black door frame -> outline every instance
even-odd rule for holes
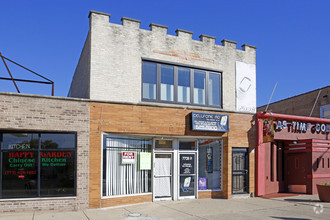
[[[248,148],[232,148],[232,188],[232,194],[249,194],[249,153]],[[236,171],[236,173],[239,172],[237,173],[239,174],[234,174],[234,166],[233,167],[234,159],[234,152],[245,153],[245,170]],[[234,176],[244,175],[245,181],[244,188],[245,188],[244,192],[234,192]],[[240,172],[242,173],[239,173]]]

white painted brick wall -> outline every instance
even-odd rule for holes
[[[131,20],[123,18],[123,25],[109,23],[109,19],[110,15],[97,12],[90,12],[90,18],[91,51],[90,80],[90,98],[94,100],[101,100],[118,102],[141,103],[141,86],[142,76],[141,69],[142,67],[141,62],[142,58],[149,58],[161,61],[171,62],[189,65],[221,71],[223,80],[223,110],[228,111],[235,111],[235,102],[236,98],[235,89],[235,62],[238,61],[255,64],[256,60],[256,52],[254,47],[245,46],[243,50],[237,50],[235,42],[227,41],[223,41],[222,45],[214,45],[215,39],[205,36],[201,37],[202,41],[192,40],[192,32],[178,31],[177,36],[167,35],[167,28],[155,25],[151,26],[151,30],[140,29],[138,21]]]
[[[90,98],[90,61],[91,57],[90,52],[91,49],[90,44],[90,35],[88,32],[88,35],[77,66],[71,84],[68,96],[70,97],[83,98]]]

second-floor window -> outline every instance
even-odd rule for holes
[[[172,65],[146,61],[142,61],[142,100],[145,101],[161,102],[181,104],[187,104],[205,106],[218,107],[222,107],[221,94],[221,73],[176,65]]]

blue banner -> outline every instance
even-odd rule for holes
[[[208,113],[196,112],[192,112],[192,130],[201,131],[211,131],[224,132],[228,132],[229,130],[229,115],[225,114]]]

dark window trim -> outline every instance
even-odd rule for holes
[[[153,59],[143,58],[141,62],[141,100],[145,102],[158,103],[185,105],[194,106],[209,107],[221,109],[223,108],[223,79],[222,77],[223,73],[222,71],[189,65],[181,64],[170,62],[166,62]],[[147,62],[156,64],[157,74],[156,95],[156,99],[151,99],[143,98],[143,62]],[[161,87],[161,64],[165,65],[169,65],[173,66],[174,70],[174,81],[173,85],[174,87],[174,91],[173,98],[174,96],[174,101],[161,100],[160,94],[161,90],[160,85]],[[178,102],[178,96],[177,92],[178,82],[178,67],[187,68],[190,70],[190,103],[182,102]],[[205,104],[194,104],[194,70],[201,71],[205,72]],[[220,92],[219,99],[220,105],[209,105],[209,73],[219,74],[219,88]]]
[[[50,197],[48,198],[59,197],[68,197],[77,196],[77,160],[77,139],[77,132],[69,131],[68,132],[62,131],[59,132],[55,131],[46,131],[26,130],[0,130],[0,200],[5,199],[20,199],[41,198],[45,198]],[[10,151],[34,151],[38,152],[38,172],[37,181],[38,179],[37,186],[37,196],[33,197],[2,197],[2,165],[3,156],[2,152],[8,152]],[[40,168],[41,170],[40,161],[40,152],[42,151],[73,151],[74,153],[74,192],[73,194],[51,195],[40,195],[40,187],[41,183],[40,178]],[[22,150],[16,149],[3,149],[3,134],[7,134],[5,133],[37,133],[39,141],[37,149],[26,149]],[[73,148],[53,149],[41,149],[41,134],[74,134],[75,136],[75,143]]]
[[[223,71],[218,69],[208,68],[203,67],[199,66],[185,64],[173,62],[160,60],[149,58],[143,58],[142,56],[142,62],[144,61],[156,63],[170,65],[174,66],[187,68],[191,69],[196,69],[206,71],[220,73],[224,72]]]

